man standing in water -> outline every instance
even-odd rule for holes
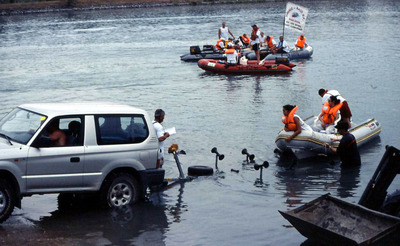
[[[229,39],[229,35],[230,35],[235,39],[234,35],[233,35],[228,27],[227,27],[225,22],[222,22],[222,27],[219,28],[218,33],[218,39],[225,38],[223,39],[227,40]]]
[[[357,147],[357,143],[355,138],[352,134],[348,132],[349,126],[348,122],[341,121],[334,127],[338,129],[339,134],[343,136],[341,140],[340,141],[338,148],[335,148],[331,146],[327,143],[325,143],[325,147],[330,149],[333,153],[339,155],[341,160],[342,166],[343,167],[347,167],[358,166],[361,164],[361,160],[359,152]]]
[[[159,152],[157,163],[157,167],[162,167],[164,160],[164,141],[171,135],[167,132],[165,132],[165,130],[161,123],[163,122],[165,116],[165,112],[161,109],[157,109],[155,112],[153,124],[154,129],[155,129],[158,140]]]

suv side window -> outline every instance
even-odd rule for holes
[[[39,136],[35,141],[34,146],[37,147],[54,147],[77,146],[83,146],[83,117],[79,116],[69,116],[67,117],[58,117],[53,119],[46,125],[45,129],[41,132]]]
[[[101,145],[120,144],[125,144],[140,143],[144,141],[149,135],[149,130],[143,115],[96,115],[95,119],[97,138],[97,144]]]

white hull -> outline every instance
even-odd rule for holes
[[[328,134],[310,130],[302,130],[302,132],[289,142],[284,141],[287,137],[293,134],[293,131],[287,132],[282,129],[279,133],[275,140],[276,146],[283,152],[292,152],[298,159],[302,159],[318,155],[329,155],[333,153],[324,147],[324,143],[330,143],[332,146],[337,147],[340,141],[331,142],[331,138],[338,138],[342,137],[338,133],[332,134]],[[353,122],[352,128],[348,131],[353,134],[357,142],[357,146],[359,147],[364,144],[379,136],[382,129],[380,123],[374,119],[370,119],[359,125],[355,125]],[[313,122],[316,117],[312,117],[305,121],[308,122]]]

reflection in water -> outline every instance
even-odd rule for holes
[[[355,195],[355,191],[357,190],[359,182],[360,170],[361,166],[356,166],[358,167],[341,168],[340,175],[338,183],[337,191],[338,193],[337,195],[341,198],[345,198],[352,197]]]
[[[151,245],[165,245],[164,240],[164,232],[168,225],[167,218],[164,206],[157,206],[148,202],[141,203],[116,209],[103,209],[99,207],[98,199],[94,197],[74,197],[71,195],[60,195],[58,198],[58,210],[52,212],[50,216],[45,216],[35,223],[40,228],[45,231],[46,237],[53,238],[81,238],[86,244],[93,245],[126,245],[130,242],[140,245],[144,242]]]

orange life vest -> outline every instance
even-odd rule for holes
[[[225,46],[225,41],[220,39],[220,40],[217,41],[216,45],[215,45],[218,50],[222,50],[224,48],[220,47],[219,43],[222,42],[223,42]]]
[[[257,39],[257,31],[259,30],[258,26],[257,28],[252,30],[251,36],[250,39],[254,41]]]
[[[228,54],[232,54],[236,51],[234,50],[236,49],[230,48],[224,51],[226,52],[224,53]]]
[[[299,36],[296,43],[296,46],[302,48],[304,47],[306,39],[304,36],[302,41],[301,38],[301,36]]]
[[[270,36],[270,40],[268,41],[267,42],[268,48],[272,48],[273,46],[273,41],[272,43],[273,37],[274,36]]]
[[[250,43],[250,39],[247,35],[246,38],[243,34],[242,36],[240,36],[246,44],[249,44]]]
[[[293,131],[297,130],[297,127],[294,120],[294,115],[298,108],[298,106],[296,106],[289,112],[288,116],[283,115],[282,117],[282,121],[285,125],[285,127],[291,131]]]
[[[334,123],[335,117],[337,113],[338,110],[342,107],[343,103],[340,103],[331,108],[328,101],[326,101],[323,106],[322,109],[322,114],[323,118],[322,118],[325,124],[330,124]]]

